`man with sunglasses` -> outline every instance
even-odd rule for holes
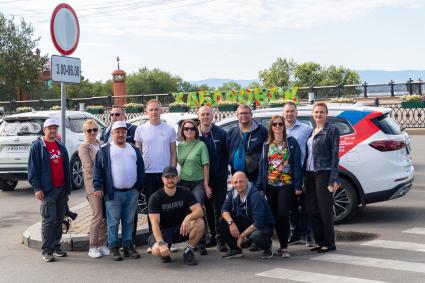
[[[305,243],[307,247],[313,246],[313,243],[311,235],[312,234],[306,210],[305,194],[301,191],[295,192],[292,199],[292,207],[290,211],[290,228],[291,230],[288,243],[290,245],[302,243],[301,237],[305,237]],[[283,115],[285,119],[286,133],[288,137],[292,136],[296,139],[300,147],[301,153],[301,163],[304,164],[307,140],[313,128],[299,121],[297,118],[298,113],[296,104],[292,102],[286,102],[283,108]]]
[[[112,124],[113,124],[117,121],[124,121],[125,123],[125,113],[123,108],[121,107],[115,106],[111,109],[110,116],[111,124],[103,130],[101,135],[100,140],[106,143],[107,142],[111,141],[111,130]],[[136,126],[129,123],[126,123],[127,129],[127,137],[126,142],[133,144],[135,144],[135,142],[134,137],[135,139]]]

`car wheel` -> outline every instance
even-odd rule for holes
[[[147,214],[147,208],[148,210],[146,197],[145,195],[141,193],[139,196],[138,207],[138,213],[141,214]]]
[[[15,189],[17,185],[18,181],[16,180],[0,180],[0,189],[4,191],[11,191]]]
[[[71,159],[70,165],[71,173],[71,181],[72,189],[75,190],[80,189],[83,185],[83,177],[82,166],[80,158],[76,155]]]
[[[341,179],[341,188],[335,192],[334,197],[334,223],[338,224],[346,222],[356,215],[358,210],[357,197],[357,193],[352,184],[348,181],[344,179]]]

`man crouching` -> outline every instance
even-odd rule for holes
[[[177,188],[176,186],[179,180],[177,168],[169,166],[164,169],[162,173],[162,179],[164,187],[153,194],[148,201],[148,212],[152,227],[152,233],[149,238],[149,245],[152,249],[152,255],[161,257],[162,262],[167,263],[171,261],[169,247],[173,244],[188,241],[188,244],[184,251],[183,259],[185,264],[190,265],[197,265],[193,250],[197,245],[204,233],[203,211],[201,206],[190,191],[181,187]]]
[[[249,182],[244,172],[239,171],[234,174],[232,178],[232,183],[233,189],[229,192],[225,201],[222,207],[222,218],[220,223],[224,236],[226,244],[231,250],[222,258],[234,258],[243,256],[242,248],[247,248],[253,243],[259,248],[263,250],[263,259],[267,259],[273,256],[271,249],[272,242],[271,239],[275,222],[271,211],[264,196],[252,185]]]

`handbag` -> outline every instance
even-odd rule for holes
[[[247,150],[247,145],[245,139],[244,139],[242,134],[241,134],[243,146],[244,146],[245,154],[245,165],[246,173],[248,174],[252,174],[256,171],[258,170],[260,161],[261,159],[261,152],[257,153],[248,153]]]

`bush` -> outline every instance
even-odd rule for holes
[[[20,107],[16,108],[16,111],[17,113],[30,112],[34,111],[34,108],[30,107]]]

